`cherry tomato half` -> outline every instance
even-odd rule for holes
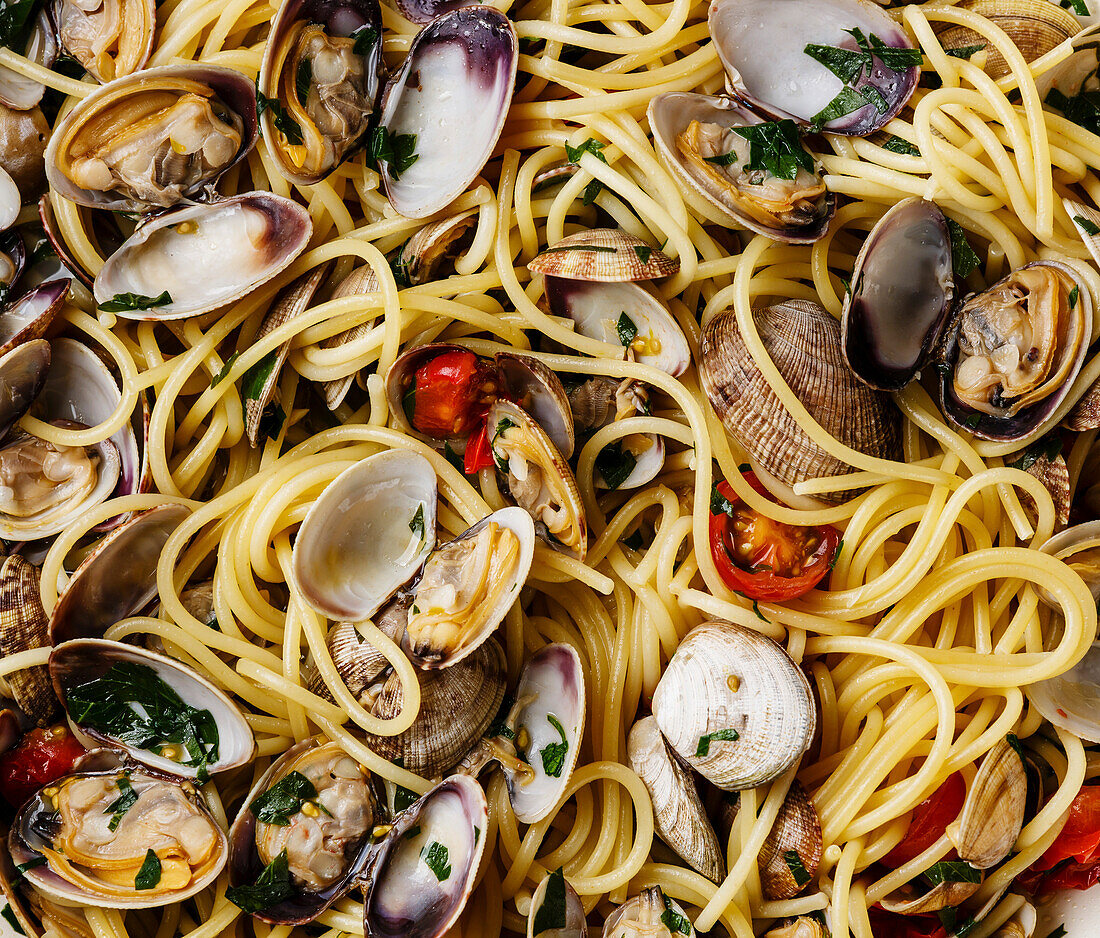
[[[1017,882],[1026,890],[1038,896],[1065,889],[1086,889],[1100,882],[1100,785],[1087,785],[1082,787],[1071,804],[1065,825],[1055,840],[1039,860],[1017,878]]]
[[[466,436],[479,420],[483,419],[497,392],[498,384],[494,368],[469,351],[448,351],[438,355],[415,371],[412,387],[405,397],[405,412],[412,426],[421,433],[440,438]]]
[[[710,538],[712,555],[720,575],[727,586],[754,600],[781,601],[800,597],[816,587],[828,572],[835,558],[840,542],[840,534],[833,526],[803,527],[777,522],[753,510],[738,497],[728,483],[720,482],[712,499],[710,519]],[[756,491],[775,501],[751,471],[743,476]]]
[[[495,466],[491,448],[488,441],[486,424],[482,423],[469,439],[464,455],[464,474],[473,475],[481,469]]]
[[[16,746],[0,756],[0,794],[14,807],[19,808],[27,798],[41,787],[70,772],[76,759],[85,754],[85,749],[65,726],[56,726],[51,728],[36,728],[26,734]]]
[[[962,810],[966,793],[965,781],[960,772],[950,775],[929,798],[917,805],[912,814],[909,827],[902,841],[880,861],[887,867],[895,869],[910,861],[934,844],[944,833],[948,825],[954,821]],[[945,859],[954,859],[953,852]]]
[[[873,935],[877,938],[946,938],[947,931],[935,915],[901,915],[888,912],[877,907],[873,907],[868,910]]]

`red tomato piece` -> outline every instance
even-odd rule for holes
[[[56,726],[48,729],[36,728],[25,735],[17,745],[0,757],[0,794],[14,807],[18,808],[32,794],[43,786],[71,772],[74,762],[87,751],[65,726]]]
[[[1024,889],[1036,895],[1043,895],[1065,889],[1086,889],[1100,882],[1100,785],[1085,785],[1074,798],[1063,829],[1041,858],[1015,880]]]
[[[482,423],[469,440],[464,455],[464,474],[469,475],[474,474],[483,468],[488,468],[494,466],[494,461],[490,445],[489,446],[486,424]]]
[[[877,938],[946,938],[947,931],[935,915],[909,915],[905,916],[888,912],[877,907],[873,907],[868,910],[873,935]]]
[[[727,482],[720,482],[712,499],[709,529],[712,555],[720,575],[728,587],[754,600],[781,601],[800,597],[816,587],[830,570],[840,544],[840,532],[829,524],[815,527],[794,526],[772,520],[750,508],[734,492]],[[751,472],[743,476],[756,491],[775,501]]]
[[[937,841],[944,833],[948,825],[956,819],[962,809],[966,793],[965,781],[961,773],[957,772],[947,778],[929,798],[917,805],[913,811],[909,827],[903,839],[881,862],[889,868],[896,869],[913,859]],[[953,851],[944,859],[953,859],[955,855]]]
[[[497,381],[494,369],[471,352],[461,351],[442,352],[415,371],[412,387],[406,396],[405,405],[406,414],[413,427],[421,433],[440,438],[465,436],[472,430],[478,420],[483,419],[497,391]]]

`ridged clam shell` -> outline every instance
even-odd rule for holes
[[[335,299],[377,292],[380,286],[373,269],[368,265],[363,265],[351,271],[333,290],[330,299]],[[329,410],[335,410],[344,400],[356,376],[353,373],[342,378],[321,382],[322,392]],[[321,342],[321,348],[335,348],[352,342],[362,337],[373,328],[375,321],[371,320],[352,327]]]
[[[981,887],[981,882],[966,882],[946,881],[938,884],[921,893],[911,884],[906,884],[881,899],[882,909],[899,914],[906,915],[925,914],[959,906],[977,892]]]
[[[824,430],[847,446],[879,458],[900,459],[899,416],[888,397],[861,384],[846,366],[841,349],[839,323],[817,304],[793,300],[752,312],[760,338],[786,383]],[[703,331],[699,368],[701,383],[711,403],[726,428],[757,463],[788,486],[812,478],[846,475],[854,469],[817,446],[784,408],[755,363],[741,335],[732,310],[712,318]],[[821,498],[841,502],[849,493],[838,493]]]
[[[38,569],[18,555],[6,557],[0,567],[0,658],[49,645],[48,620],[42,605]],[[40,726],[50,725],[59,710],[59,703],[51,685],[48,670],[42,665],[11,672],[6,679],[17,706]]]
[[[1022,758],[1013,745],[1003,738],[985,756],[970,786],[961,812],[957,820],[947,828],[947,833],[962,860],[981,870],[992,868],[1009,855],[1023,827],[1028,786],[1027,776]]]
[[[384,758],[391,760],[401,758],[406,769],[426,777],[440,776],[455,766],[492,723],[503,700],[506,683],[506,668],[503,650],[491,637],[468,656],[451,667],[433,671],[417,671],[421,694],[420,710],[412,726],[400,735],[388,737],[366,736],[367,745]],[[400,679],[393,673],[385,681],[367,710],[380,719],[391,719],[400,713],[405,704]]]
[[[1038,479],[1051,495],[1055,511],[1055,531],[1060,530],[1068,524],[1070,507],[1070,480],[1068,467],[1063,456],[1059,454],[1052,459],[1042,455],[1024,471]],[[1038,513],[1034,499],[1028,494],[1020,491],[1020,502],[1031,519],[1037,519]]]
[[[653,802],[654,820],[657,833],[691,867],[715,883],[719,883],[726,875],[725,859],[716,834],[708,818],[691,776],[669,751],[653,716],[637,721],[627,737],[627,753],[631,766],[643,781]]]
[[[620,282],[658,279],[674,274],[680,269],[679,261],[671,258],[658,248],[639,238],[617,229],[593,229],[580,231],[566,237],[534,258],[527,266],[531,272],[569,279],[600,282]]]
[[[773,900],[790,899],[804,891],[816,878],[823,851],[822,833],[817,813],[799,782],[795,781],[791,786],[771,830],[762,847],[758,862],[762,889],[767,898]],[[792,851],[797,854],[809,878],[799,882],[795,877],[787,858]]]
[[[398,262],[404,268],[410,285],[416,285],[434,280],[444,279],[453,272],[453,264],[447,265],[447,261],[452,260],[462,252],[472,239],[477,221],[477,209],[471,209],[456,216],[426,225],[415,233],[401,249]]]
[[[800,759],[812,742],[817,720],[815,705],[806,677],[782,647],[765,636],[728,622],[715,620],[698,625],[682,640],[655,689],[652,710],[664,737],[679,757],[714,785],[725,790],[741,790],[762,785],[778,777]],[[736,740],[724,740],[718,735],[733,730],[737,735]]]
[[[350,693],[363,703],[367,697],[367,691],[389,666],[388,660],[377,648],[362,638],[353,623],[344,621],[333,625],[326,638],[326,643],[336,669]],[[307,688],[312,692],[330,701],[334,698],[315,667],[310,673],[306,682]]]

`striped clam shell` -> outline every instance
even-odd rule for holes
[[[651,280],[672,275],[679,270],[679,261],[671,258],[658,248],[637,237],[615,229],[595,229],[581,231],[566,237],[534,258],[527,266],[531,272],[568,279],[601,282],[615,282]]]
[[[780,900],[793,898],[805,890],[816,877],[823,851],[822,833],[817,813],[801,785],[796,780],[791,786],[771,830],[762,847],[758,862],[762,889],[767,899]],[[798,855],[799,868],[791,852]]]
[[[372,267],[368,264],[353,269],[334,289],[330,297],[334,300],[351,296],[369,294],[379,291],[379,283]],[[357,372],[339,378],[321,382],[321,388],[328,409],[334,411],[342,403],[355,379]],[[353,342],[365,336],[374,328],[375,316],[369,319],[320,342],[321,348],[336,348]]]
[[[0,658],[49,645],[48,632],[48,619],[41,601],[38,569],[18,555],[6,557],[0,567]],[[6,677],[14,702],[40,726],[49,725],[57,715],[59,706],[46,666],[36,666],[13,672]]]

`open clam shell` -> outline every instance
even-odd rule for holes
[[[18,345],[42,337],[67,299],[71,282],[67,278],[42,283],[8,305],[0,313],[0,355],[7,353]]]
[[[394,264],[403,271],[409,284],[414,286],[431,281],[444,279],[452,273],[455,259],[468,248],[474,237],[478,220],[478,210],[474,208],[447,219],[425,225],[415,233],[400,250]]]
[[[136,72],[144,66],[152,51],[156,22],[156,0],[99,0],[98,4],[77,0],[53,0],[50,11],[57,28],[57,34],[63,48],[99,82],[109,82]]]
[[[22,200],[18,187],[6,170],[0,168],[0,231],[10,228],[15,222],[20,210]]]
[[[0,658],[49,645],[48,622],[41,600],[38,569],[18,555],[13,554],[4,559],[0,567]],[[14,702],[24,714],[40,726],[49,725],[58,714],[58,699],[54,693],[47,669],[41,666],[35,666],[7,674],[6,681]]]
[[[766,784],[793,766],[810,747],[816,727],[816,709],[807,679],[783,648],[767,637],[728,622],[714,621],[697,626],[684,638],[659,681],[653,695],[653,714],[665,739],[678,756],[710,782],[723,790],[740,790]]]
[[[1074,525],[1054,535],[1040,546],[1041,551],[1063,561],[1080,576],[1092,593],[1095,601],[1100,603],[1100,520]],[[1051,608],[1057,611],[1061,606],[1039,585],[1037,591],[1039,598]]]
[[[842,317],[842,346],[846,362],[861,382],[880,390],[899,390],[909,383],[932,355],[951,317],[954,295],[951,237],[944,215],[934,203],[911,198],[894,205],[871,230],[859,253],[852,272],[850,292],[845,296]]]
[[[472,0],[397,0],[397,8],[410,22],[420,25],[427,25],[440,16],[458,9],[473,5]]]
[[[618,938],[623,935],[629,938],[639,938],[644,935],[654,938],[676,938],[679,934],[687,938],[696,938],[696,931],[681,905],[675,900],[665,894],[659,886],[642,888],[641,893],[616,908],[605,920],[602,933],[603,938]]]
[[[568,397],[559,377],[538,360],[518,353],[499,352],[494,356],[505,394],[536,421],[566,459],[572,458],[575,444],[575,428]]]
[[[251,885],[285,849],[291,885],[290,894],[253,913],[258,919],[274,924],[307,924],[353,888],[374,854],[372,832],[382,818],[371,776],[335,743],[327,743],[320,737],[312,737],[292,747],[269,768],[250,791],[230,829],[230,886]],[[303,797],[297,810],[281,818],[276,810],[265,809],[263,795],[295,773],[300,785],[294,787]],[[301,778],[312,788],[312,793],[301,784]]]
[[[442,938],[461,913],[471,893],[487,838],[487,810],[484,792],[474,780],[457,774],[444,780],[398,816],[382,844],[364,890],[364,931],[367,938]]]
[[[7,230],[0,233],[0,288],[11,288],[18,280],[26,266],[27,254],[26,248],[22,239],[17,231]],[[16,205],[15,213],[17,216],[20,206]],[[4,188],[1,181],[0,188]]]
[[[4,439],[15,424],[30,408],[42,390],[51,361],[51,346],[47,340],[35,339],[15,347],[0,357],[0,382],[7,391],[0,399],[0,440]]]
[[[378,0],[286,0],[280,7],[267,42],[257,85],[261,93],[280,103],[283,119],[277,120],[272,108],[265,109],[260,121],[268,149],[283,175],[297,185],[312,185],[325,177],[365,141],[381,90],[382,60],[382,21]]]
[[[240,709],[227,694],[193,670],[168,657],[133,646],[101,639],[76,639],[56,645],[49,658],[49,673],[57,697],[64,703],[70,721],[78,735],[99,744],[122,750],[135,761],[150,768],[179,778],[200,779],[207,773],[214,774],[244,765],[252,759],[255,751],[253,734]],[[97,717],[83,712],[77,701],[85,697],[84,687],[105,678],[110,681],[118,674],[119,689],[98,684],[85,693],[98,696],[109,692],[113,697],[106,702],[133,709],[135,723],[141,723],[150,699],[130,699],[121,683],[123,674],[134,677],[136,684],[155,675],[188,706],[206,713],[207,724],[199,743],[215,745],[205,750],[211,759],[201,758],[202,766],[187,765],[187,760],[196,762],[197,754],[188,752],[183,745],[163,746],[157,741],[154,748],[144,747],[116,734],[111,727],[100,724]]]
[[[1053,724],[1092,742],[1100,742],[1100,642],[1094,642],[1080,661],[1058,676],[1029,685],[1025,690],[1028,699],[1038,712]]]
[[[381,162],[381,176],[387,197],[395,210],[408,218],[423,218],[444,208],[467,188],[487,162],[505,123],[514,85],[518,58],[516,33],[506,15],[493,8],[478,5],[455,10],[435,19],[417,35],[400,70],[389,81],[383,98],[380,126],[393,142],[414,137],[415,161]]]
[[[491,513],[454,539],[437,547],[428,557],[416,585],[403,643],[406,653],[420,668],[447,668],[464,659],[489,638],[518,599],[530,571],[534,553],[535,527],[531,517],[522,507],[508,507]]]
[[[79,638],[100,639],[107,629],[122,619],[137,614],[157,596],[156,572],[162,549],[173,532],[192,512],[183,505],[166,504],[144,511],[118,527],[88,555],[73,574],[51,613],[49,627],[51,643],[56,644]]]
[[[51,129],[40,108],[36,107],[23,111],[15,110],[0,103],[0,165],[10,176],[24,198],[29,200],[38,196],[45,187],[44,154]]]
[[[808,244],[824,236],[836,208],[836,195],[827,192],[817,170],[811,173],[803,167],[796,168],[794,179],[787,180],[765,173],[761,181],[736,160],[729,166],[717,164],[699,146],[700,141],[708,141],[708,147],[718,144],[723,153],[743,149],[748,156],[749,141],[737,135],[737,129],[762,124],[764,119],[726,97],[672,92],[655,96],[649,104],[648,115],[655,146],[663,164],[694,203],[703,202],[703,214],[732,227],[743,228],[786,243]]]
[[[351,271],[333,290],[330,299],[334,299],[377,292],[380,288],[376,276],[370,265],[363,265]],[[345,398],[356,378],[355,372],[340,378],[321,382],[322,392],[329,410],[335,411]],[[374,319],[356,325],[321,342],[321,348],[333,348],[341,346],[364,336],[374,326]]]
[[[527,921],[527,938],[586,938],[588,932],[583,905],[577,893],[564,877],[562,869],[546,875],[533,893]]]
[[[532,272],[563,278],[596,282],[622,282],[659,279],[676,273],[681,265],[658,248],[639,238],[617,229],[590,229],[580,231],[566,237],[538,255],[527,266]]]
[[[109,257],[95,279],[94,296],[99,305],[126,294],[153,299],[167,292],[169,303],[120,310],[119,315],[129,319],[167,320],[183,318],[214,310],[251,292],[287,268],[307,245],[313,229],[308,211],[299,204],[268,192],[249,192],[211,204],[178,208],[147,221]],[[193,273],[202,270],[201,278]]]
[[[123,211],[141,211],[169,207],[191,200],[247,155],[258,135],[254,87],[239,71],[218,66],[190,64],[153,68],[114,80],[81,100],[55,128],[45,154],[47,179],[58,194],[81,205]]]
[[[44,85],[9,68],[0,67],[0,103],[15,110],[27,111],[37,106],[45,91]],[[23,49],[23,56],[38,65],[50,68],[57,59],[59,49],[55,29],[45,9],[39,9]]]
[[[337,476],[314,503],[298,531],[292,554],[294,577],[305,601],[318,612],[334,619],[361,620],[374,614],[397,590],[410,580],[434,548],[436,533],[436,474],[427,458],[407,451],[393,450],[366,457]]]
[[[137,771],[115,769],[99,772],[78,772],[52,783],[25,803],[16,816],[7,841],[12,861],[17,865],[30,864],[23,873],[26,883],[42,895],[69,905],[125,909],[158,907],[184,900],[211,885],[224,867],[228,856],[228,841],[193,786]],[[155,852],[162,865],[160,880],[147,889],[137,886],[149,849]],[[117,803],[130,789],[137,797],[112,832],[104,820],[113,821]],[[96,832],[94,839],[82,833],[87,827]]]

